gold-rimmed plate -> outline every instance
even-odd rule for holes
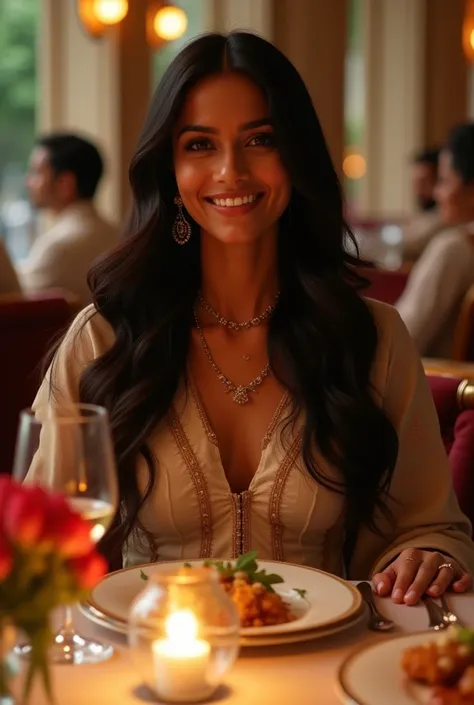
[[[406,705],[422,705],[428,703],[431,697],[431,689],[407,679],[401,667],[403,650],[443,637],[443,632],[419,632],[413,634],[396,637],[360,648],[349,655],[340,668],[338,676],[338,690],[342,701],[348,705]]]
[[[259,561],[259,567],[270,573],[278,573],[283,579],[284,583],[275,586],[275,590],[281,595],[296,617],[295,621],[285,624],[262,627],[242,628],[241,633],[242,637],[269,637],[284,634],[292,634],[332,628],[347,622],[354,618],[361,609],[361,596],[357,589],[349,583],[337,577],[316,569],[273,561]],[[106,617],[118,623],[126,624],[132,602],[143,588],[145,584],[141,576],[143,571],[148,577],[154,573],[174,571],[180,563],[175,561],[150,564],[128,568],[107,575],[92,591],[88,603],[95,610]],[[201,566],[203,561],[190,561],[191,565]],[[303,598],[298,591],[304,591]]]
[[[333,636],[350,629],[361,628],[367,621],[368,616],[366,608],[362,605],[358,613],[352,618],[332,627],[323,628],[314,630],[307,630],[303,632],[287,633],[279,635],[257,637],[259,636],[247,637],[240,635],[239,643],[241,647],[254,648],[277,646],[313,641]],[[78,609],[85,617],[102,628],[109,629],[117,633],[124,635],[128,635],[128,627],[127,623],[117,621],[104,615],[89,604],[85,603],[78,605]]]

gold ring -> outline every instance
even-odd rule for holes
[[[456,573],[456,569],[454,565],[451,563],[444,563],[438,566],[438,571],[442,570],[444,568],[450,569],[454,572],[452,573]]]
[[[406,559],[405,557],[405,561],[413,562],[417,563],[418,561],[412,557],[407,557]]]

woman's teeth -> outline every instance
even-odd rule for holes
[[[258,196],[256,193],[255,195],[233,198],[212,198],[211,200],[213,204],[223,207],[235,207],[240,206],[254,202]]]

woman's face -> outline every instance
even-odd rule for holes
[[[174,170],[180,195],[188,212],[206,233],[226,244],[248,244],[269,233],[276,233],[278,219],[286,208],[290,199],[291,185],[280,159],[266,101],[261,91],[247,78],[235,73],[224,73],[203,80],[189,92],[173,137]]]
[[[438,205],[440,216],[444,223],[451,225],[467,222],[474,220],[474,184],[463,182],[461,176],[452,168],[452,154],[447,150],[443,150],[440,155],[438,171],[438,182],[435,188],[434,194]]]

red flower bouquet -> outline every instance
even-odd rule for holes
[[[58,494],[49,494],[38,487],[20,485],[5,475],[0,475],[0,630],[7,625],[13,625],[27,635],[31,644],[31,654],[25,684],[25,700],[27,698],[36,675],[41,674],[46,691],[51,698],[51,689],[48,664],[48,649],[53,637],[50,625],[50,612],[58,606],[71,604],[84,598],[89,590],[100,580],[107,570],[106,560],[95,550],[90,538],[90,527],[84,519],[70,509],[65,499]],[[0,660],[0,697],[8,695],[8,678]]]

